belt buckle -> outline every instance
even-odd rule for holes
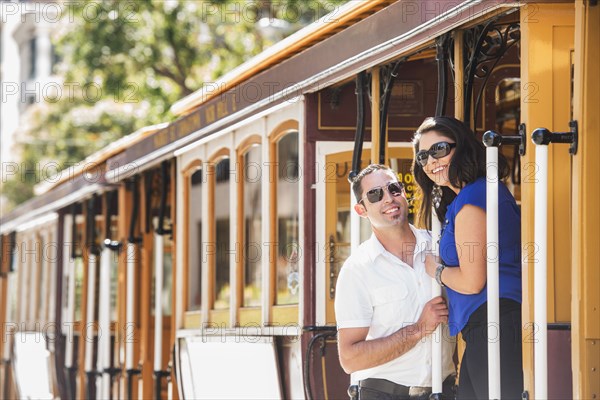
[[[412,386],[410,387],[409,388],[409,397],[418,397],[431,394],[431,389],[430,387]]]

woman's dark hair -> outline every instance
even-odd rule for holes
[[[434,131],[456,143],[453,156],[451,160],[448,172],[449,181],[454,187],[461,188],[481,177],[486,177],[486,153],[484,145],[475,136],[471,129],[462,122],[452,117],[439,116],[427,118],[416,131],[413,138],[414,154],[418,153],[421,136],[429,132]],[[412,172],[418,185],[418,195],[421,199],[418,215],[418,219],[424,227],[431,228],[432,191],[434,184],[424,171],[422,166],[415,160],[412,167]],[[457,195],[449,187],[442,187],[442,201],[436,211],[438,219],[443,223],[448,206]],[[499,153],[498,158],[498,172],[500,180],[506,178],[509,174],[509,166],[505,158]]]

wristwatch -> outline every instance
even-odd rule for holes
[[[438,265],[435,272],[435,279],[438,284],[442,287],[445,287],[445,284],[442,282],[441,277],[442,272],[446,266],[446,265],[442,263],[443,264]]]

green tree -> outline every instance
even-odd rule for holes
[[[64,79],[61,93],[43,103],[32,105],[27,112],[28,125],[21,129],[19,136],[23,165],[34,170],[33,174],[21,174],[13,181],[6,182],[2,191],[13,207],[33,196],[33,185],[45,179],[40,173],[48,163],[66,166],[76,163],[115,140],[144,126],[172,120],[174,116],[168,111],[173,103],[234,68],[279,40],[329,12],[348,0],[212,0],[196,1],[104,0],[100,2],[67,2],[69,12],[64,12],[54,45],[60,60],[55,72]]]

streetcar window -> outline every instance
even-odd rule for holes
[[[170,316],[172,313],[172,250],[173,246],[172,237],[169,233],[163,236],[163,282],[161,294],[161,304],[163,317]],[[152,281],[151,304],[152,314],[155,315],[155,297],[156,252],[153,250],[152,265],[153,276]],[[164,226],[172,226],[170,218],[165,215],[164,222]],[[158,226],[159,217],[153,217],[153,226]],[[153,246],[157,245],[155,240]]]
[[[187,311],[199,311],[201,308],[201,286],[202,236],[202,187],[202,169],[198,169],[190,176],[189,198],[185,200],[188,202],[188,241],[189,245],[188,250],[188,288]]]
[[[277,198],[276,206],[277,218],[277,232],[276,287],[276,305],[298,304],[299,294],[299,259],[300,255],[299,240],[299,170],[298,147],[298,132],[294,131],[287,134],[277,143],[277,152],[276,156],[278,173],[276,182]]]
[[[262,242],[261,238],[262,224],[262,217],[261,210],[262,206],[261,185],[261,179],[262,175],[261,166],[261,149],[260,145],[255,145],[248,150],[244,155],[243,160],[243,183],[244,241],[243,253],[244,275],[243,302],[243,307],[253,307],[260,306],[261,300],[261,278]]]
[[[229,205],[230,193],[230,185],[228,180],[220,181],[217,179],[215,186],[213,199],[214,203],[215,233],[214,245],[216,246],[214,305],[214,309],[225,309],[229,307],[230,303],[230,253],[231,249],[230,236],[230,209]],[[221,171],[221,176],[229,176],[229,159],[223,159],[216,164],[216,171]]]

